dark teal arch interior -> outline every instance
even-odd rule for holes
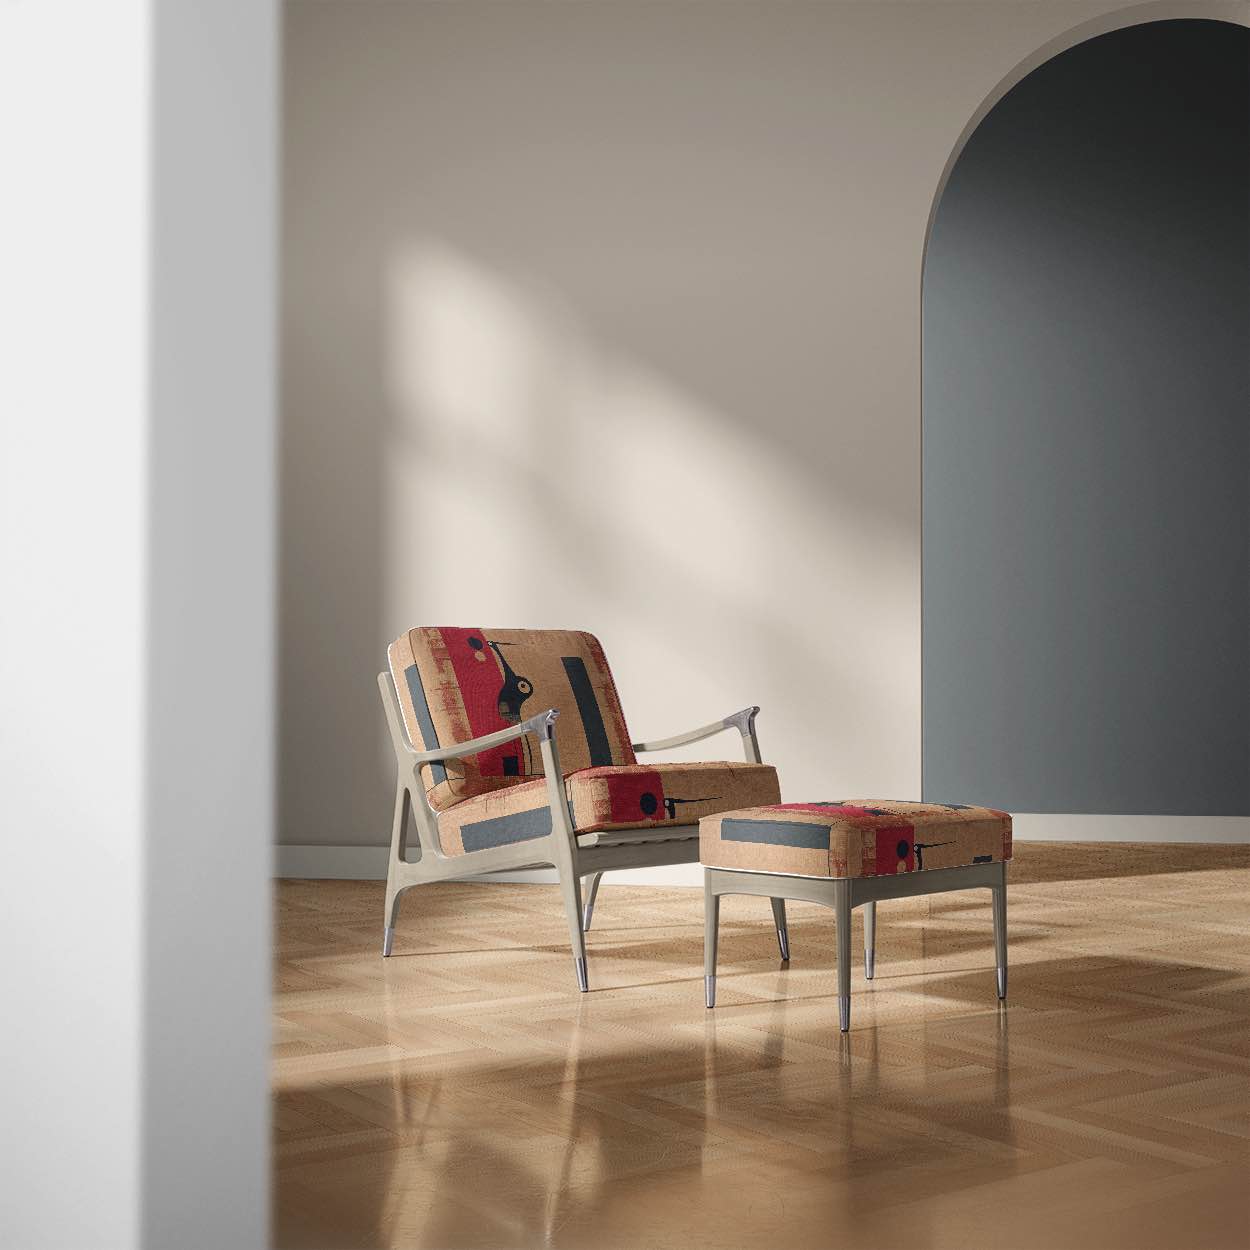
[[[981,122],[955,165],[935,216],[924,269],[924,792],[927,799],[990,803],[1016,811],[1245,815],[1250,809],[1250,31],[1227,22],[1180,20],[1149,23],[1098,36],[1055,57],[1018,83]]]

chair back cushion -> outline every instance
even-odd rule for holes
[[[557,708],[556,737],[563,771],[637,763],[617,693],[602,647],[594,636],[581,631],[414,627],[388,648],[389,665],[409,736],[419,750],[455,744],[507,728],[551,707]],[[540,749],[535,735],[528,735],[486,752],[422,768],[431,806],[441,810],[463,799],[533,780],[544,775]]]

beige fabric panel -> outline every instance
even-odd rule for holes
[[[819,846],[803,846],[723,838],[721,831],[722,822],[727,818],[787,821],[798,826],[812,827],[811,820],[773,814],[768,806],[703,818],[700,822],[700,861],[707,866],[818,877],[847,876],[845,861],[836,870],[832,867],[828,838],[822,839]]]
[[[545,836],[551,828],[545,779],[537,779],[473,797],[439,811],[437,819],[440,845],[446,855],[460,855],[466,852]]]

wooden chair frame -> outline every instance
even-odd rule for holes
[[[698,824],[579,833],[574,829],[554,731],[558,711],[551,708],[503,731],[428,751],[416,749],[408,736],[390,673],[378,674],[378,685],[397,761],[397,782],[384,911],[383,957],[391,955],[400,899],[412,886],[497,872],[551,866],[556,869],[567,918],[578,988],[588,991],[585,939],[603,872],[699,861]],[[478,753],[531,733],[539,738],[552,830],[539,838],[447,856],[439,841],[436,811],[430,806],[421,772],[422,766]],[[730,728],[740,731],[746,763],[762,763],[755,727],[759,707],[750,707],[697,729],[667,739],[631,744],[637,754],[670,749],[700,741]],[[782,959],[790,958],[783,901],[774,899],[773,909]],[[409,821],[416,830],[419,857],[407,858]],[[583,907],[582,879],[590,881]]]

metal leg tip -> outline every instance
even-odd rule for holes
[[[845,1033],[849,1031],[850,1009],[850,997],[849,996],[839,996],[839,1009],[840,1031]]]
[[[865,978],[872,981],[875,971],[875,953],[868,950],[865,954]]]
[[[705,997],[706,1007],[710,1009],[714,1008],[716,997],[716,975],[705,976]]]
[[[778,928],[777,932],[777,936],[781,960],[788,962],[790,959],[790,950],[787,930]]]
[[[393,927],[385,927],[382,953],[382,957],[389,957],[392,953],[394,934],[395,931]]]
[[[579,990],[584,993],[588,991],[588,980],[586,958],[574,956],[574,960]]]
[[[997,995],[1000,1000],[1005,1000],[1007,991],[1007,970],[1004,966],[997,969]]]
[[[593,904],[589,904],[583,909],[582,928],[583,932],[590,932],[593,912]]]

